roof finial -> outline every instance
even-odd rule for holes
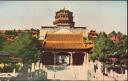
[[[66,10],[65,5],[63,9],[64,10]]]

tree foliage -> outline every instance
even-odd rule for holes
[[[34,58],[35,60],[38,53],[38,50],[36,46],[36,42],[33,42],[36,40],[34,40],[29,32],[25,32],[23,33],[22,33],[16,38],[12,41],[6,42],[3,48],[3,50],[9,53],[10,55],[11,56],[15,58],[19,58],[15,61],[19,61],[25,63],[29,63],[34,61]]]
[[[115,35],[118,35],[119,36],[119,40],[115,42],[114,43],[111,39],[110,41],[110,37],[106,34],[104,33],[106,32],[101,32],[97,38],[95,38],[94,43],[94,47],[92,51],[92,54],[90,56],[91,59],[98,59],[98,60],[103,62],[107,60],[106,59],[110,58],[111,57],[117,58],[119,59],[118,62],[119,65],[122,64],[120,65],[128,63],[127,62],[126,53],[128,42],[127,43],[128,37],[128,35],[123,35],[123,34],[119,32],[117,34],[115,31],[111,32]]]
[[[119,58],[119,63],[122,64],[126,64],[127,62],[126,53],[128,42],[127,43],[128,37],[127,35],[123,35],[123,38],[119,41],[114,43],[113,50],[113,51],[117,53],[117,55]]]
[[[9,30],[5,31],[5,35],[12,35],[16,36],[17,34],[16,30],[15,29],[13,30]]]
[[[105,32],[101,32],[98,36],[99,37],[95,38],[94,42],[94,46],[93,51],[92,49],[93,54],[91,54],[91,58],[93,59],[97,59],[102,61],[110,55],[111,51],[111,49],[113,45],[112,41],[108,38],[106,33]]]
[[[1,35],[0,38],[0,52],[2,50],[4,42],[6,41],[4,39]]]

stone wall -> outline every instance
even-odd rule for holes
[[[115,81],[115,80],[119,81],[123,80],[121,81],[126,81],[127,79],[127,70],[125,70],[125,74],[121,74],[117,73],[116,72],[112,70],[109,72],[108,72],[106,67],[105,69],[105,75],[103,75],[102,68],[100,68],[104,65],[100,62],[98,61],[93,62],[91,60],[89,63],[89,68],[90,78],[89,76],[90,80],[111,80]],[[94,66],[97,65],[97,68],[95,72]]]

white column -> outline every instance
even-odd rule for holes
[[[13,70],[13,76],[15,76],[16,75],[15,68]]]
[[[43,66],[41,62],[40,65],[40,69],[43,69]]]
[[[36,67],[36,63],[34,63],[34,71]]]
[[[45,68],[46,73],[48,71],[46,67]]]
[[[40,70],[40,65],[41,63],[39,61],[39,68]]]
[[[34,63],[32,63],[31,73],[32,72],[34,72],[35,71],[34,67]]]
[[[32,72],[31,71],[30,67],[29,69],[28,67],[28,73]]]
[[[36,70],[40,69],[39,68],[39,62],[36,62],[35,67]]]
[[[70,65],[74,64],[73,63],[73,58],[72,60],[73,56],[72,58],[72,53],[70,53]]]
[[[101,63],[97,62],[98,70],[101,74],[101,66],[103,66]]]
[[[44,65],[43,67],[43,71],[46,71],[46,69]]]
[[[107,73],[107,68],[105,68],[105,73]]]
[[[110,74],[113,78],[113,70],[111,68],[110,73]]]
[[[87,57],[86,52],[84,52],[85,56],[84,55],[84,60],[83,65],[85,65],[86,67],[87,63]]]
[[[65,60],[67,64],[68,63],[69,65],[69,57],[67,55]]]
[[[87,55],[86,57],[87,61],[86,59],[87,62],[87,66],[88,65],[88,53],[86,52],[85,54]]]
[[[125,74],[127,77],[127,69],[125,69]]]

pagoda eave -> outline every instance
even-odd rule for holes
[[[74,48],[65,48],[67,49],[63,48],[43,48],[40,50],[45,51],[70,51],[70,52],[74,51],[78,51],[81,52],[79,51],[83,52],[87,52],[91,50],[93,48],[86,48],[82,49],[78,48],[72,49]]]

